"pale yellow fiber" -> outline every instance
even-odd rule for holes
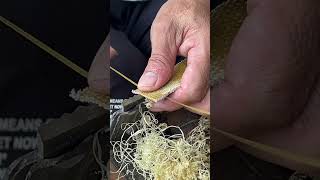
[[[74,100],[87,103],[91,103],[96,104],[105,109],[109,109],[109,99],[107,95],[104,95],[100,93],[98,93],[94,91],[87,87],[85,88],[77,91],[74,89],[71,90],[70,95]]]
[[[112,142],[113,146],[114,158],[120,166],[119,170],[116,172],[121,176],[130,176],[135,179],[134,174],[140,174],[144,179],[165,180],[210,180],[210,146],[209,123],[209,119],[201,119],[197,127],[190,132],[187,137],[179,127],[175,126],[169,126],[165,123],[159,124],[157,120],[151,112],[147,111],[141,112],[142,118],[135,123],[129,124],[124,124],[123,129],[125,131],[120,141]],[[164,134],[167,129],[176,129],[178,133],[172,135]],[[127,132],[130,132],[130,137],[126,139],[124,138]]]
[[[88,72],[80,67],[67,58],[39,40],[30,34],[26,32],[22,29],[5,18],[1,16],[0,17],[0,21],[12,29],[25,38],[32,42],[32,43],[48,53],[67,66],[82,76],[86,78],[87,78],[88,74]]]

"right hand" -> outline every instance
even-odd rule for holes
[[[173,73],[177,55],[180,55],[188,58],[187,66],[181,80],[181,86],[175,92],[170,95],[170,98],[178,102],[192,106],[204,108],[203,110],[209,111],[210,107],[209,98],[209,84],[210,62],[210,0],[168,0],[161,8],[153,22],[150,33],[151,37],[152,53],[144,72],[139,81],[138,86],[139,90],[144,91],[152,91],[157,90],[165,85],[170,79]],[[182,107],[182,106],[169,100],[165,99],[157,102],[153,105],[152,111],[174,111]]]
[[[212,97],[213,116],[215,126],[229,132],[259,140],[261,142],[298,153],[319,157],[320,145],[318,138],[320,134],[320,26],[319,22],[320,12],[316,7],[320,7],[320,1],[312,0],[270,0],[266,1],[256,0],[248,0],[248,16],[245,20],[233,43],[227,59],[225,71],[225,82],[213,90]],[[219,148],[219,142],[215,139],[214,149]],[[273,161],[291,167],[290,163]]]

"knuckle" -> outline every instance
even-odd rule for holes
[[[190,89],[186,91],[186,96],[188,97],[189,101],[194,103],[196,102],[200,102],[205,96],[208,88],[207,87],[193,86],[195,87],[190,87]]]
[[[168,31],[169,27],[168,24],[169,23],[164,20],[161,20],[164,18],[158,18],[156,22],[155,20],[152,24],[151,29],[152,34],[153,33],[161,33],[161,34],[167,31]]]
[[[198,91],[193,88],[189,88],[185,89],[181,89],[183,90],[177,95],[177,99],[183,103],[193,103],[197,102],[201,100],[201,96],[199,92],[200,91]]]
[[[167,35],[167,34],[172,32],[176,29],[177,25],[176,20],[169,16],[160,16],[162,17],[158,17],[152,24],[151,29],[151,34],[163,35]]]
[[[149,65],[148,63],[149,68],[163,70],[169,70],[173,69],[170,67],[174,65],[170,62],[170,60],[167,56],[160,54],[152,54],[152,55],[149,60]]]

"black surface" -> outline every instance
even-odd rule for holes
[[[79,106],[74,112],[66,117],[64,115],[60,118],[52,120],[49,122],[42,125],[39,129],[39,133],[41,140],[42,157],[47,158],[51,158],[61,154],[72,148],[88,136],[94,133],[106,125],[106,121],[109,116],[108,112],[104,109],[95,106],[87,107],[83,106]]]
[[[73,110],[75,104],[71,99],[67,97],[66,92],[72,88],[86,85],[86,80],[52,57],[7,27],[0,23],[0,59],[0,97],[2,100],[0,103],[0,114],[4,114],[8,116],[12,115],[16,116],[30,114],[38,116],[40,114],[44,116],[50,115],[58,116],[67,110]],[[107,17],[106,1],[95,1],[91,3],[81,0],[71,0],[67,1],[61,0],[33,0],[29,1],[12,0],[8,1],[1,1],[0,6],[0,14],[50,46],[85,69],[88,70],[97,50],[106,36],[108,28]],[[57,110],[52,114],[52,109]]]
[[[288,180],[293,171],[274,164],[263,161],[256,158],[248,154],[243,152],[234,146],[214,154],[211,164],[212,179],[221,180],[236,180],[234,179],[241,180]]]
[[[28,118],[40,118],[43,122],[51,118],[59,118],[63,113],[72,112],[78,104],[68,96],[71,89],[74,88],[78,89],[87,86],[87,80],[71,70],[67,67],[1,23],[0,24],[0,123],[5,118],[25,119]],[[6,18],[62,54],[86,70],[89,70],[90,65],[99,47],[107,35],[109,26],[108,19],[108,1],[102,0],[95,1],[75,0],[32,0],[28,1],[14,0],[2,0],[0,3],[0,15]],[[0,164],[0,168],[1,172],[9,165],[11,161],[31,150],[14,149],[11,147],[8,149],[0,149],[0,153],[7,153],[8,158]],[[37,132],[23,132],[21,131],[9,132],[5,130],[0,130],[0,138],[6,136],[13,138],[16,137],[35,137]]]
[[[25,180],[27,176],[31,180],[97,180],[101,180],[102,170],[94,156],[94,152],[98,155],[97,151],[93,151],[92,147],[95,143],[93,142],[98,139],[101,149],[103,153],[100,156],[99,160],[102,164],[106,164],[110,156],[109,152],[110,148],[107,143],[102,143],[109,140],[109,128],[105,127],[100,130],[95,134],[91,135],[86,138],[79,144],[73,149],[51,159],[39,159],[36,154],[38,153],[35,151],[26,155],[15,161],[17,165],[11,167],[12,170],[5,176],[4,180]],[[104,175],[107,175],[106,171]]]
[[[111,4],[110,17],[112,26],[117,30],[124,32],[128,38],[131,43],[143,53],[146,57],[150,56],[151,51],[150,38],[150,31],[151,25],[158,11],[161,7],[167,0],[153,0],[145,2],[127,2],[116,0],[111,0]]]

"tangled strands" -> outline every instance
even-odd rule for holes
[[[197,127],[192,130],[187,138],[185,136],[182,130],[177,126],[169,126],[164,123],[158,124],[158,122],[154,115],[149,111],[141,112],[141,108],[140,111],[142,117],[139,121],[129,124],[125,124],[121,127],[124,132],[121,137],[120,141],[112,142],[113,147],[114,159],[120,166],[117,172],[113,172],[118,174],[118,179],[123,177],[130,176],[134,179],[138,173],[145,179],[152,179],[159,180],[163,179],[168,180],[190,180],[195,179],[205,180],[210,179],[210,137],[207,132],[209,132],[209,119],[201,119]],[[169,129],[173,129],[179,132],[173,135],[168,135],[164,132]]]
[[[69,96],[75,100],[78,101],[86,103],[91,103],[96,104],[101,107],[105,109],[108,109],[109,107],[109,102],[108,97],[107,95],[103,95],[96,92],[87,87],[81,90],[76,91],[75,89],[72,89]]]
[[[101,176],[101,180],[108,180],[108,176],[109,168],[107,166],[105,161],[104,163],[102,156],[103,152],[102,147],[99,140],[99,133],[103,132],[103,131],[107,132],[111,130],[109,129],[103,129],[105,128],[101,129],[94,134],[92,147],[93,155],[97,164],[99,165],[100,169]]]

